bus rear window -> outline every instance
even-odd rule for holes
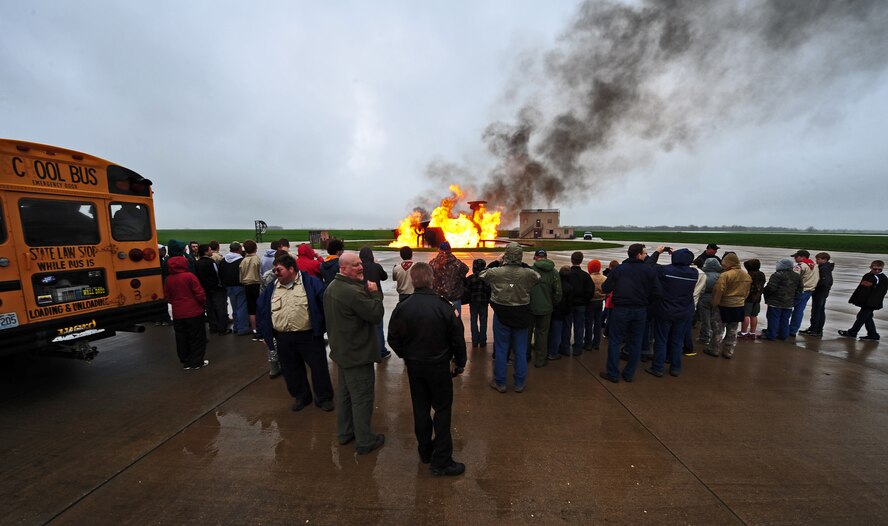
[[[101,241],[95,203],[88,202],[53,200],[21,199],[19,203],[19,210],[26,244],[30,246],[89,245],[95,245]]]
[[[107,171],[109,189],[109,193],[147,197],[150,197],[152,182],[132,170],[116,165],[109,165]]]
[[[151,231],[148,207],[143,204],[119,202],[112,202],[110,206],[111,230],[113,238],[118,241],[143,241],[151,239]]]

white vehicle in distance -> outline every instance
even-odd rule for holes
[[[585,233],[584,231],[583,238],[585,240],[591,240],[593,239],[593,235],[592,232],[588,231],[586,231]]]

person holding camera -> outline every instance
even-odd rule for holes
[[[463,474],[465,465],[452,459],[453,446],[450,427],[453,395],[452,377],[462,374],[467,360],[464,326],[450,302],[431,289],[434,273],[430,264],[417,262],[409,270],[415,291],[396,306],[389,323],[388,342],[396,354],[404,360],[407,368],[414,418],[414,427],[421,462],[430,464],[432,474],[453,476]],[[455,366],[451,372],[451,361]],[[434,417],[429,413],[434,409]]]

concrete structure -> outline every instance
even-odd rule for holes
[[[523,209],[519,215],[519,237],[523,238],[544,239],[571,239],[575,236],[573,228],[560,227],[560,209]]]

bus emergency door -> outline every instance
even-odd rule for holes
[[[23,271],[21,287],[24,297],[28,321],[35,322],[84,313],[115,306],[119,303],[113,264],[114,248],[108,236],[108,206],[105,200],[89,197],[77,197],[9,192],[7,196],[8,215],[12,221],[20,222],[21,228],[9,229],[16,247],[17,263]]]

